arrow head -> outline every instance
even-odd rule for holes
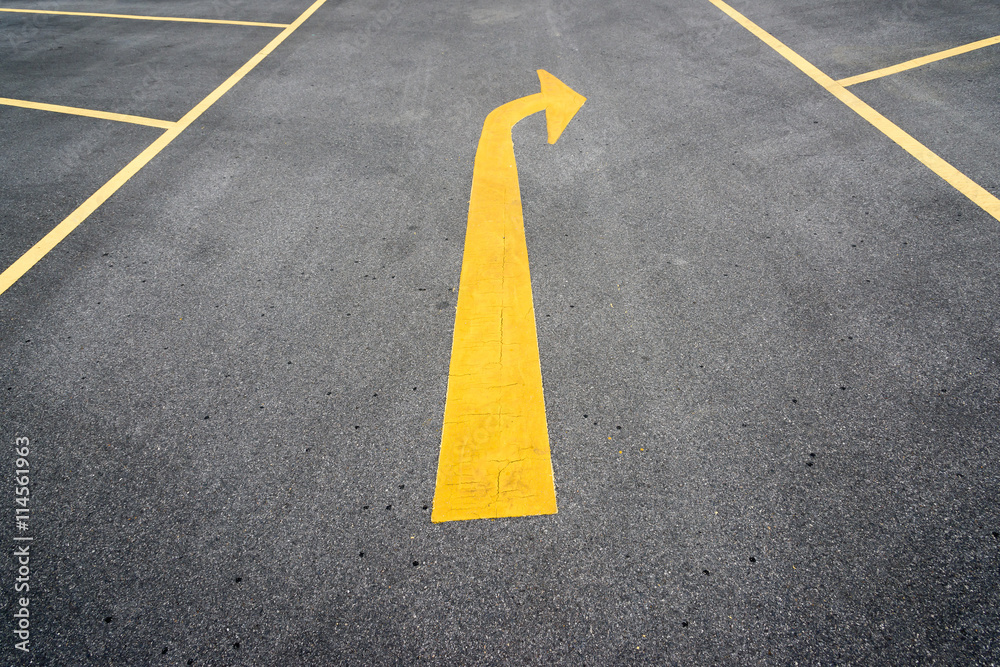
[[[587,99],[574,91],[554,76],[544,70],[537,70],[541,87],[541,93],[546,99],[546,117],[548,137],[548,143],[554,144],[570,121]]]

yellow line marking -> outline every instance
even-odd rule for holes
[[[226,20],[221,20],[175,17],[169,17],[99,13],[76,12],[6,8],[0,8],[0,12],[56,15],[141,20],[177,22],[199,23],[280,28],[287,28],[291,24]]]
[[[487,116],[476,153],[456,317],[440,455],[432,516],[432,522],[552,514],[557,511],[523,217],[512,137],[512,126],[527,116],[545,109],[549,143],[554,143],[585,100],[549,73],[538,69],[542,92],[501,105]]]
[[[744,27],[887,136],[922,163],[993,217],[1000,221],[1000,200],[973,181],[845,88],[781,42],[721,0],[708,0]]]
[[[922,66],[929,63],[934,62],[1000,43],[1000,36],[993,37],[907,61],[896,65],[838,80],[837,83],[846,87],[862,82],[879,78]]]
[[[89,117],[148,126],[164,129],[168,129],[176,124],[173,122],[131,115],[106,112],[88,109],[20,100],[0,97],[0,105],[12,106],[16,107]]]
[[[173,125],[83,203],[0,275],[0,295],[4,292],[78,226],[174,139],[277,47],[320,7],[324,4],[326,0],[317,1],[237,71]]]

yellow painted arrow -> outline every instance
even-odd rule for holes
[[[545,109],[549,143],[553,144],[586,100],[543,69],[538,71],[542,92],[501,105],[487,116],[476,153],[459,292],[440,455],[432,516],[434,522],[471,519],[552,514],[557,512],[522,210],[512,138],[513,125],[528,116]]]

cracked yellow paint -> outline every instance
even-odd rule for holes
[[[527,252],[517,171],[511,133],[514,125],[527,116],[545,109],[549,143],[554,143],[586,99],[547,72],[538,70],[542,92],[501,105],[487,116],[476,153],[457,309],[442,439],[432,517],[432,522],[552,514],[557,511],[544,402]]]

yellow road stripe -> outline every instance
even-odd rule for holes
[[[0,275],[0,295],[4,292],[69,234],[155,156],[277,47],[320,7],[324,4],[326,0],[317,1],[237,71],[179,120],[75,210]]]
[[[0,105],[12,106],[16,107],[89,117],[148,126],[164,129],[168,129],[173,126],[174,122],[131,115],[106,112],[88,109],[20,100],[0,97]]]
[[[1000,44],[1000,36],[993,37],[907,61],[896,65],[838,80],[837,83],[845,87],[890,75],[941,60],[993,45]]]
[[[256,27],[287,28],[289,24],[227,20],[219,20],[192,18],[147,16],[141,15],[128,15],[101,13],[75,12],[7,8],[0,8],[0,12],[57,15],[125,19],[159,21],[236,25]]]
[[[721,0],[708,0],[785,58],[926,166],[993,217],[1000,221],[1000,201],[995,197],[860,99],[781,42]]]
[[[487,116],[476,152],[460,282],[441,445],[432,515],[432,522],[552,514],[557,511],[524,224],[512,135],[512,126],[529,115],[545,110],[550,144],[555,142],[585,99],[543,69],[538,71],[542,92],[501,105]]]

